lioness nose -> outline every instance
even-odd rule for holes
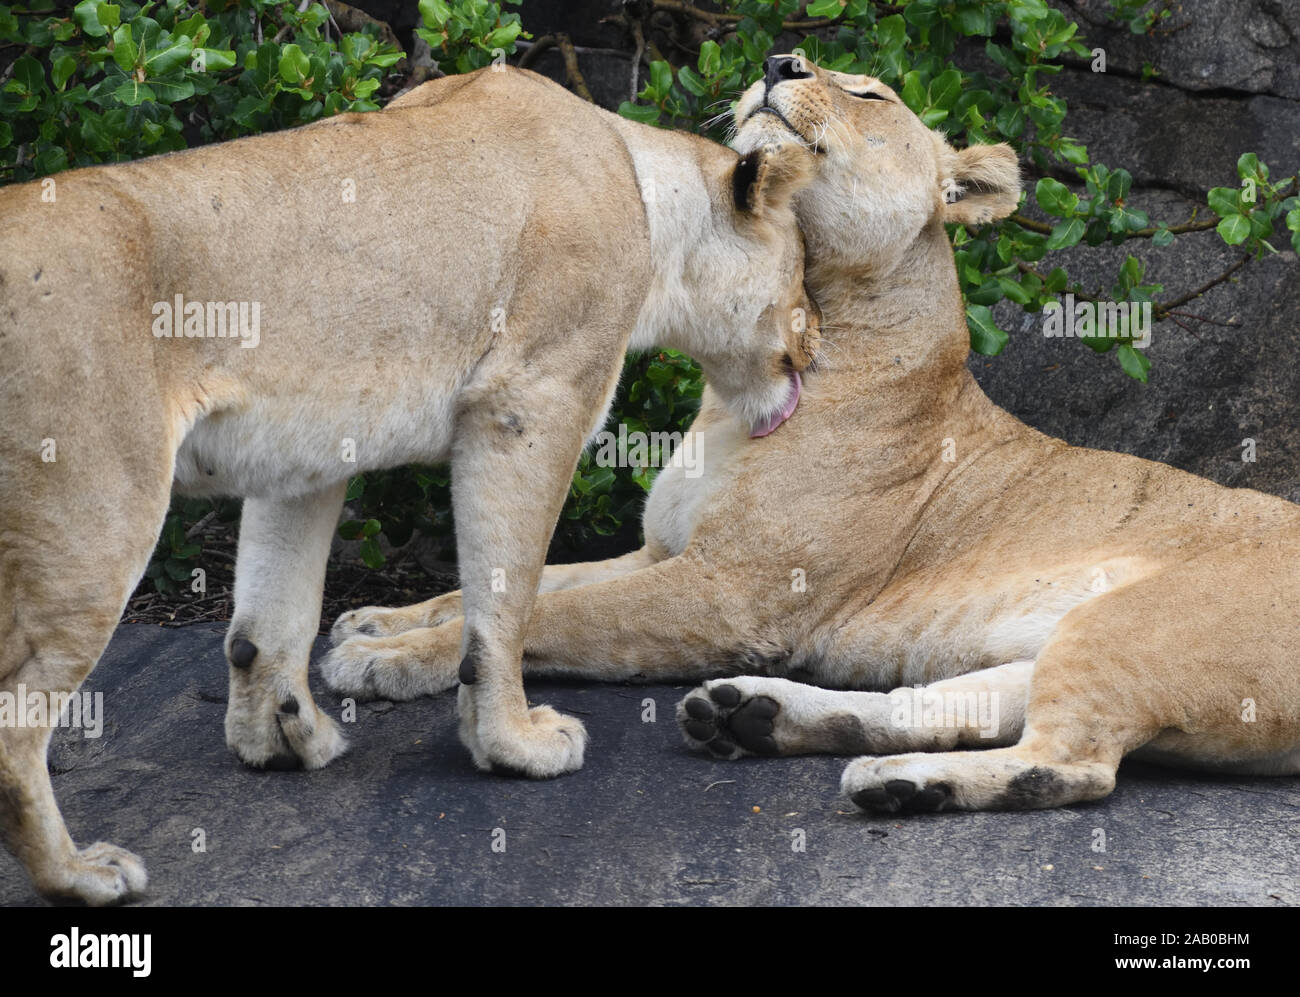
[[[794,56],[782,55],[767,58],[764,63],[766,88],[770,90],[774,86],[785,80],[803,79],[811,77],[813,74],[805,70],[802,60]]]

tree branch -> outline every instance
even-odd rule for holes
[[[575,47],[569,35],[564,33],[556,33],[556,43],[560,49],[564,62],[567,80],[577,94],[588,102],[595,103],[594,99],[579,68]]]
[[[1197,221],[1194,214],[1193,218],[1182,224],[1168,227],[1168,231],[1175,235],[1208,230],[1216,227],[1219,221],[1217,217]],[[1014,212],[1008,219],[1028,230],[1049,236],[1055,227],[1048,223],[1040,222]],[[1150,238],[1160,231],[1160,227],[1152,226],[1126,233],[1126,238]]]

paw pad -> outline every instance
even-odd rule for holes
[[[723,684],[692,693],[682,704],[683,716],[680,724],[689,739],[719,757],[733,757],[738,747],[748,754],[775,755],[780,753],[774,735],[776,717],[780,708],[776,701],[766,696],[756,696],[747,700],[735,685]]]

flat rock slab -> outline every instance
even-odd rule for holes
[[[320,772],[262,773],[241,766],[223,744],[226,675],[220,627],[121,626],[86,689],[104,692],[104,727],[98,740],[69,729],[57,732],[50,759],[58,799],[78,843],[106,839],[141,854],[152,876],[146,905],[664,904],[1047,905],[1143,904],[1292,905],[1300,902],[1300,780],[1220,778],[1126,765],[1115,794],[1100,803],[1056,811],[871,818],[857,814],[836,792],[843,760],[822,757],[722,762],[689,753],[677,734],[672,711],[688,687],[529,683],[529,697],[583,717],[592,737],[584,770],[556,781],[536,782],[477,773],[456,738],[454,694],[408,703],[358,703],[349,753]],[[14,859],[0,852],[0,901],[13,905],[39,902]],[[338,717],[340,703],[317,685],[317,702]],[[642,722],[647,698],[656,704],[657,722]],[[205,852],[194,851],[195,829],[202,829]]]

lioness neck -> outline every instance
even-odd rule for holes
[[[708,276],[701,272],[701,263],[707,264],[715,282],[717,273],[735,272],[746,265],[745,246],[734,235],[729,204],[719,205],[720,175],[734,163],[735,154],[695,136],[658,130],[620,119],[617,123],[633,161],[645,209],[651,248],[652,286],[628,346],[629,351],[646,350],[655,346],[674,348],[693,355],[714,350],[713,340],[726,332],[713,327],[716,317],[706,314],[706,306],[717,296],[698,293]]]
[[[869,439],[884,426],[909,425],[917,435],[938,440],[951,436],[962,438],[964,454],[1025,431],[1024,426],[989,400],[968,370],[969,337],[950,244],[941,222],[931,221],[888,273],[872,272],[835,259],[809,257],[806,281],[822,312],[823,358],[816,373],[806,378],[810,393],[831,409],[838,424]],[[889,459],[917,465],[911,471],[940,459],[936,447],[892,448]]]

